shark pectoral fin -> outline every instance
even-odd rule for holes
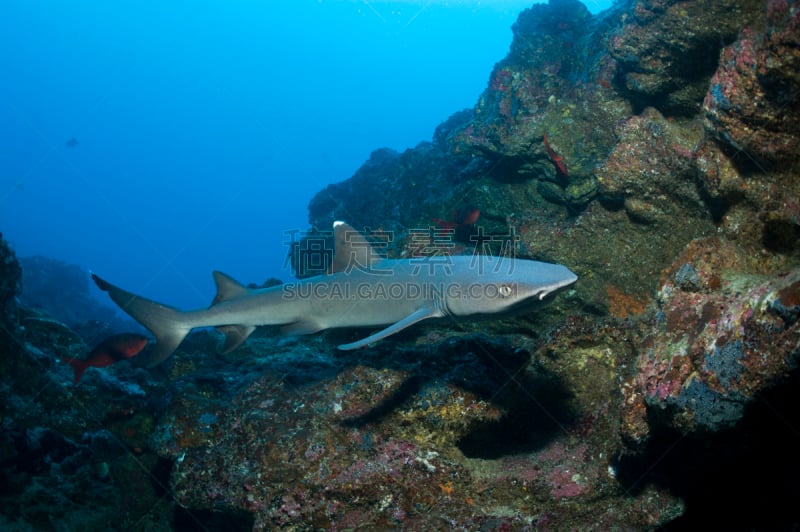
[[[232,351],[242,344],[255,329],[257,327],[244,325],[227,325],[217,327],[216,329],[225,335],[225,341],[218,351],[222,354],[226,354]]]
[[[394,334],[424,319],[442,317],[442,312],[434,308],[423,308],[416,311],[405,318],[361,340],[346,344],[339,345],[337,349],[344,350],[354,350],[369,345]]]
[[[281,327],[281,333],[289,335],[303,335],[312,334],[320,331],[326,328],[316,322],[309,320],[303,320],[302,319]]]

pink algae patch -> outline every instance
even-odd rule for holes
[[[551,471],[547,476],[547,481],[551,489],[550,494],[555,498],[570,498],[585,494],[589,491],[590,487],[583,477],[579,474],[566,467],[560,467]]]

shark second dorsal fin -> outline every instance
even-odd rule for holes
[[[219,271],[214,271],[213,276],[216,284],[217,290],[216,296],[212,302],[212,306],[224,301],[250,294],[250,290],[229,276]],[[255,326],[247,325],[230,324],[216,327],[217,330],[225,335],[225,341],[219,349],[219,353],[226,354],[240,346],[255,329]]]
[[[335,221],[333,225],[334,233],[334,256],[328,273],[348,272],[354,269],[367,269],[374,263],[382,259],[363,235],[347,223],[340,221]]]
[[[420,321],[431,318],[442,318],[444,314],[436,308],[421,308],[399,321],[367,337],[352,343],[338,345],[338,349],[343,350],[352,350],[364,347],[377,341],[392,335]]]
[[[216,296],[212,302],[212,306],[220,302],[244,295],[249,294],[250,290],[229,276],[219,271],[212,272],[217,289]]]

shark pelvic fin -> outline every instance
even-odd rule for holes
[[[337,349],[344,350],[352,350],[364,347],[392,335],[425,319],[442,317],[444,314],[436,308],[423,308],[416,311],[399,321],[367,337],[355,342],[339,345]]]
[[[334,229],[334,255],[328,273],[347,272],[353,269],[365,269],[374,263],[383,259],[364,236],[347,223],[340,221],[335,221],[333,225]]]
[[[212,304],[213,305],[226,300],[249,294],[251,291],[233,278],[219,271],[212,272],[217,289],[217,292]]]

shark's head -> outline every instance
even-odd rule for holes
[[[481,256],[472,258],[468,276],[460,275],[455,278],[450,290],[445,293],[445,303],[449,314],[465,316],[479,314],[511,313],[522,310],[541,302],[550,295],[576,282],[578,277],[565,266],[528,260]]]

